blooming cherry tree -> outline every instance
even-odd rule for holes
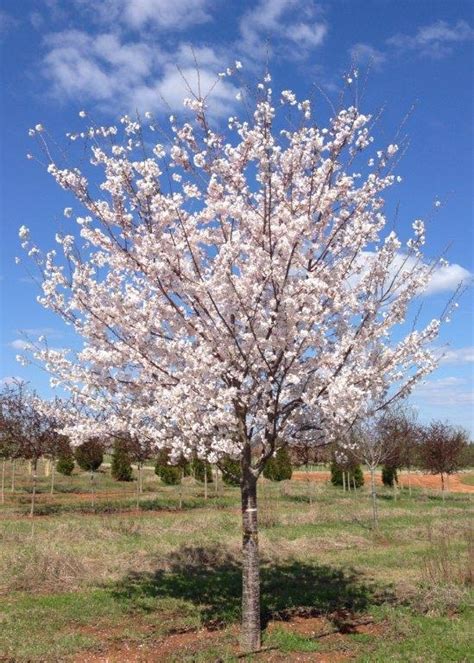
[[[36,262],[44,278],[40,304],[58,313],[84,342],[79,352],[37,347],[36,356],[51,374],[53,384],[68,389],[83,411],[102,415],[71,419],[75,439],[102,434],[105,426],[171,449],[173,454],[219,460],[227,455],[240,460],[243,533],[243,578],[242,645],[246,652],[260,648],[260,619],[257,508],[257,481],[278,440],[288,444],[310,437],[316,441],[337,436],[378,402],[379,407],[407,393],[436,363],[426,346],[437,336],[440,319],[399,336],[411,302],[425,288],[436,265],[423,260],[424,226],[420,219],[413,223],[413,237],[404,245],[394,232],[386,232],[383,191],[397,182],[392,170],[398,149],[396,144],[375,152],[372,145],[371,118],[354,105],[335,113],[325,129],[313,120],[311,103],[286,90],[274,101],[269,74],[265,76],[247,120],[230,117],[226,131],[213,131],[206,117],[206,98],[198,95],[184,101],[190,120],[179,123],[172,115],[168,130],[147,114],[143,120],[123,117],[119,126],[87,128],[69,139],[84,141],[91,158],[81,170],[54,158],[43,126],[33,130],[48,158],[47,172],[77,200],[65,213],[70,230],[55,237],[60,249],[43,254],[30,240],[28,228],[19,229],[23,245]],[[282,122],[289,111],[292,122]]]

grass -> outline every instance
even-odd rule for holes
[[[202,486],[187,482],[182,491],[183,509],[178,509],[178,487],[164,487],[149,471],[140,512],[134,512],[133,483],[118,488],[105,473],[98,481],[95,509],[80,495],[90,479],[82,474],[58,483],[78,490],[61,492],[40,506],[56,506],[56,512],[32,520],[21,517],[28,476],[18,480],[19,494],[1,507],[0,532],[0,658],[18,663],[80,660],[88,652],[107,652],[114,647],[139,645],[145,652],[177,638],[164,661],[235,661],[240,609],[241,574],[239,553],[241,532],[238,489],[221,486],[218,498],[209,486],[210,499],[205,500]],[[260,541],[262,560],[262,614],[269,660],[291,660],[292,653],[342,654],[356,661],[468,661],[474,659],[469,643],[472,596],[471,590],[473,545],[471,532],[469,495],[448,495],[444,501],[415,490],[411,499],[403,491],[395,501],[390,491],[383,492],[380,501],[380,532],[374,533],[370,527],[370,501],[367,492],[344,494],[331,486],[315,486],[312,505],[308,501],[308,486],[303,482],[286,482],[281,485],[267,483],[260,487]],[[371,624],[364,630],[352,626],[359,618]],[[41,478],[41,486],[45,492],[48,478]],[[264,653],[254,660],[267,660]],[[324,630],[331,635],[318,637]]]
[[[264,646],[275,647],[280,651],[284,653],[301,652],[315,652],[320,650],[318,643],[312,638],[296,633],[289,632],[289,631],[279,627],[264,640]]]
[[[429,661],[433,663],[463,662],[467,663],[472,660],[473,653],[471,632],[472,628],[472,611],[462,610],[454,617],[450,616],[440,616],[436,617],[415,613],[408,607],[389,607],[378,611],[377,616],[385,620],[386,626],[383,637],[372,639],[369,646],[360,648],[356,660],[362,663],[367,663],[377,661],[384,661],[404,663],[408,661]],[[363,653],[363,648],[369,648],[371,652]]]

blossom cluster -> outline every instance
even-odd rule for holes
[[[58,313],[80,335],[84,346],[77,353],[39,348],[36,353],[57,384],[69,391],[85,416],[72,415],[65,426],[75,437],[120,428],[171,449],[173,455],[195,453],[216,459],[227,453],[237,457],[248,444],[261,449],[263,460],[273,452],[277,439],[297,440],[310,422],[317,422],[321,436],[338,436],[355,420],[393,398],[404,395],[436,365],[427,347],[439,333],[439,319],[400,339],[396,328],[405,321],[411,302],[428,283],[431,268],[420,257],[425,234],[422,220],[413,224],[414,236],[404,247],[394,232],[386,233],[383,191],[397,182],[388,165],[399,149],[392,143],[355,169],[355,157],[373,149],[369,117],[353,106],[336,113],[326,129],[311,120],[311,103],[284,89],[277,109],[272,100],[269,74],[259,86],[260,93],[252,115],[245,120],[230,118],[228,135],[212,130],[205,118],[205,103],[201,98],[185,101],[196,120],[180,124],[172,117],[166,143],[144,151],[146,125],[125,116],[118,127],[85,130],[79,138],[95,137],[89,144],[91,174],[50,163],[48,170],[59,185],[75,197],[82,211],[73,230],[56,238],[61,252],[33,253],[43,276],[42,306]],[[289,104],[303,119],[282,131],[276,119],[278,109]],[[19,231],[26,251],[33,248],[26,227]]]

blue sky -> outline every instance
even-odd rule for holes
[[[411,144],[398,169],[404,181],[387,203],[393,209],[399,204],[399,229],[403,237],[415,217],[429,217],[427,254],[435,257],[449,247],[450,268],[439,274],[424,302],[424,316],[437,316],[461,277],[468,281],[474,271],[472,182],[473,170],[473,85],[474,3],[470,0],[261,0],[250,2],[210,0],[3,0],[0,12],[0,35],[2,51],[0,253],[0,380],[15,376],[29,380],[41,393],[48,394],[48,377],[35,367],[22,367],[14,360],[28,336],[48,335],[51,345],[63,347],[72,342],[59,320],[36,304],[37,289],[27,263],[15,265],[14,256],[21,255],[17,230],[22,223],[31,228],[32,237],[45,248],[53,245],[55,232],[64,225],[63,208],[72,202],[35,163],[25,158],[32,147],[28,129],[41,121],[56,137],[81,127],[78,111],[85,108],[99,120],[111,121],[123,112],[152,110],[156,113],[179,109],[185,92],[177,66],[193,81],[193,48],[199,62],[204,85],[213,81],[217,73],[237,59],[242,60],[250,78],[260,74],[268,57],[277,88],[290,88],[304,95],[315,83],[330,99],[337,100],[343,77],[354,61],[364,72],[369,66],[368,85],[360,107],[367,113],[384,108],[378,134],[383,145],[390,143],[405,114],[416,105],[404,128]],[[473,290],[466,292],[451,323],[444,327],[439,345],[447,345],[447,354],[439,368],[410,398],[422,419],[443,418],[464,426],[474,433],[474,383]],[[212,100],[215,121],[238,110],[233,84],[224,83],[217,87]],[[327,119],[329,106],[319,95],[320,121]],[[436,215],[431,214],[436,198],[443,202]]]

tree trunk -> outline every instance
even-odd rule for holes
[[[342,470],[342,474],[343,488],[343,492],[346,492],[346,483],[345,472],[346,471]]]
[[[260,650],[261,646],[260,601],[260,586],[259,563],[257,507],[257,480],[253,475],[250,469],[250,446],[247,453],[247,463],[243,462],[242,472],[241,491],[243,538],[242,548],[243,556],[242,589],[242,614],[241,647],[244,652],[248,653]]]
[[[371,466],[370,470],[371,480],[371,493],[372,499],[373,521],[373,528],[376,529],[378,528],[378,522],[377,499],[376,491],[375,474],[375,468]]]
[[[309,466],[310,465],[306,464],[305,469],[306,469],[307,477],[307,481],[309,497],[309,503],[311,507],[312,505],[312,488],[310,479],[309,474]]]
[[[442,496],[443,502],[445,499],[445,488],[444,473],[441,473],[441,477],[442,491]]]
[[[204,497],[206,501],[208,498],[208,489],[207,470],[207,464],[208,463],[204,462]]]
[[[55,476],[55,465],[54,461],[51,461],[51,485],[50,492],[52,496],[54,494]]]
[[[217,498],[218,496],[218,471],[217,464],[214,468],[214,472],[215,490],[215,494]]]
[[[11,493],[14,493],[15,489],[15,460],[14,458],[11,462]]]
[[[30,516],[32,519],[34,515],[35,505],[36,490],[37,474],[37,461],[32,462],[32,490],[31,501],[30,512]]]
[[[141,471],[141,467],[139,462],[137,465],[137,474],[136,495],[136,507],[137,511],[139,510],[140,506],[140,487]]]
[[[181,477],[179,485],[179,509],[181,510],[183,507],[183,484],[184,472],[184,468],[181,468]]]
[[[94,473],[92,470],[91,475],[91,486],[92,506],[94,510],[95,508],[95,490],[94,477]]]
[[[5,504],[5,470],[6,460],[5,457],[2,461],[1,483],[1,495],[0,500],[1,504]]]
[[[411,470],[409,466],[407,469],[408,477],[408,481],[409,495],[410,497],[412,496],[412,492],[411,475]]]

